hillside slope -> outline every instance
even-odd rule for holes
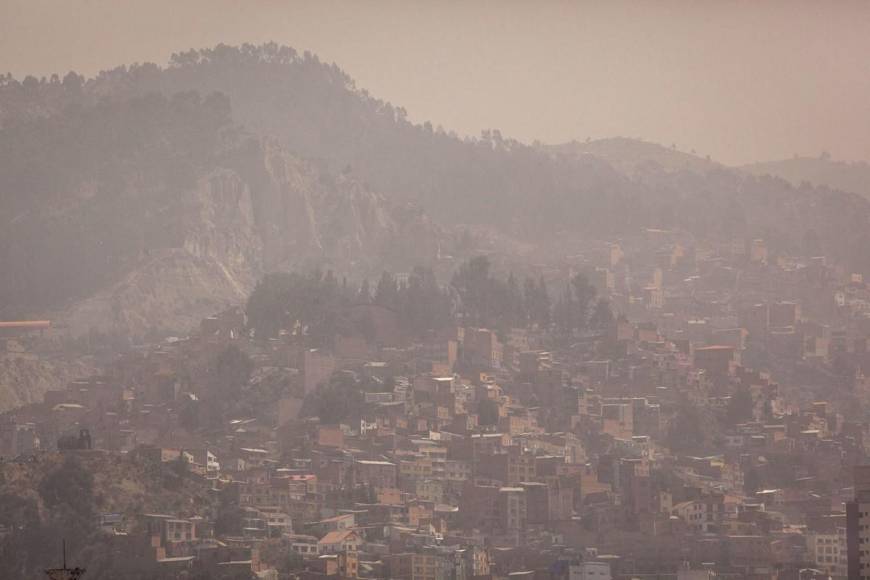
[[[556,155],[503,136],[498,130],[486,131],[478,139],[461,139],[427,123],[415,125],[408,121],[403,109],[371,97],[336,66],[320,62],[317,57],[274,45],[231,47],[223,46],[176,55],[168,67],[146,66],[107,72],[84,86],[92,94],[164,92],[183,90],[217,91],[227,95],[233,104],[236,120],[257,133],[275,137],[289,150],[305,158],[318,159],[333,170],[347,169],[391,200],[417,202],[441,224],[462,223],[492,225],[504,234],[529,241],[544,241],[560,231],[596,238],[614,238],[644,227],[678,227],[706,233],[698,224],[711,224],[717,235],[771,238],[777,251],[802,252],[807,238],[819,239],[819,250],[857,271],[869,271],[870,261],[857,250],[863,243],[862,233],[870,223],[870,203],[831,189],[793,187],[785,181],[747,176],[702,158],[647,143],[618,138],[583,144],[593,155]]]
[[[674,148],[668,148],[658,144],[629,138],[616,137],[582,142],[575,141],[556,145],[545,145],[541,147],[552,155],[575,157],[589,156],[603,160],[611,165],[616,169],[630,177],[639,176],[651,171],[660,170],[671,172],[680,171],[692,171],[702,173],[723,167],[708,158],[703,158],[691,153],[682,152]]]
[[[96,371],[96,366],[87,360],[80,359],[72,362],[55,358],[37,357],[15,353],[0,354],[0,412],[40,401],[46,391],[65,388],[69,382],[90,375]]]
[[[48,311],[62,311],[59,321],[75,335],[95,331],[137,336],[152,332],[184,332],[203,317],[231,303],[242,302],[263,272],[311,263],[339,269],[376,269],[385,248],[404,245],[394,243],[402,233],[402,223],[394,219],[395,208],[348,175],[332,176],[289,154],[277,144],[243,133],[232,122],[228,103],[222,98],[185,94],[167,98],[158,96],[106,101],[51,116],[7,125],[0,132],[0,149],[11,162],[0,167],[0,190],[13,192],[0,198],[0,269],[18,274],[0,287],[3,316],[21,316]],[[394,259],[403,259],[402,252],[392,251]]]
[[[2,80],[0,91],[0,157],[11,160],[0,171],[0,268],[22,274],[0,289],[0,305],[24,313],[71,307],[70,325],[140,332],[147,326],[165,329],[188,325],[197,315],[244,293],[261,272],[308,264],[371,275],[386,267],[399,271],[436,253],[439,229],[465,223],[489,227],[506,237],[532,244],[551,241],[561,233],[608,240],[648,227],[678,228],[723,239],[764,237],[778,253],[802,252],[807,243],[853,270],[870,274],[870,259],[862,250],[870,240],[870,203],[861,197],[822,187],[793,186],[781,179],[753,176],[659,146],[617,139],[571,146],[565,155],[520,143],[492,130],[475,139],[462,139],[428,124],[410,124],[403,109],[371,97],[337,67],[287,47],[246,45],[238,48],[223,46],[175,55],[167,67],[146,64],[107,71],[88,81],[74,74],[55,82]]]
[[[800,186],[804,182],[858,194],[870,200],[870,164],[863,162],[845,162],[832,160],[826,154],[819,157],[798,157],[777,161],[757,163],[743,166],[739,170],[755,175],[769,175],[779,177],[786,180],[796,186]]]

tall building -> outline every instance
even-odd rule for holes
[[[846,504],[847,526],[847,558],[848,580],[855,580],[870,579],[870,465],[861,465],[854,468],[854,499]]]

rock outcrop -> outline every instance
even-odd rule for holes
[[[41,401],[46,391],[65,388],[70,381],[87,376],[95,371],[95,365],[88,364],[87,360],[79,359],[74,362],[55,358],[48,358],[16,353],[2,353],[0,357],[0,412],[24,405]]]
[[[384,200],[347,176],[329,177],[320,174],[308,164],[275,148],[264,148],[260,165],[241,169],[219,168],[198,179],[195,186],[176,197],[167,211],[173,215],[179,235],[171,244],[143,248],[138,259],[115,283],[74,304],[62,313],[59,325],[75,336],[93,332],[139,337],[151,334],[183,333],[197,324],[201,319],[229,305],[243,303],[261,275],[266,271],[310,267],[365,270],[375,267],[382,250],[399,231]]]

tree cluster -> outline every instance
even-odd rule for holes
[[[336,336],[360,335],[370,337],[373,331],[370,320],[353,318],[350,308],[360,305],[373,304],[389,309],[395,313],[402,331],[409,337],[420,337],[449,325],[452,321],[450,298],[438,284],[431,270],[416,266],[406,279],[400,280],[389,272],[383,272],[373,292],[367,279],[351,286],[346,279],[338,280],[333,272],[312,271],[306,274],[294,273],[279,273],[266,275],[258,284],[247,302],[248,321],[257,336],[273,337],[283,330],[296,334],[312,347],[330,347]]]
[[[74,456],[68,456],[63,462],[45,475],[38,484],[36,491],[46,511],[42,518],[33,497],[22,497],[9,493],[0,494],[0,520],[9,527],[9,533],[0,539],[0,568],[11,578],[33,578],[41,576],[45,568],[60,564],[62,540],[66,540],[68,554],[72,561],[76,561],[93,549],[96,539],[96,510],[95,506],[93,476]]]
[[[414,339],[424,338],[455,323],[505,332],[512,328],[537,327],[548,328],[554,319],[558,327],[567,332],[605,329],[613,322],[613,316],[606,299],[596,299],[596,291],[583,274],[575,275],[554,307],[544,277],[525,276],[521,284],[512,272],[502,277],[493,274],[489,258],[478,256],[460,265],[446,288],[440,285],[431,270],[416,266],[409,275],[400,277],[384,271],[373,290],[367,279],[358,284],[338,279],[332,272],[286,273],[269,274],[258,283],[247,304],[248,322],[258,337],[275,337],[283,330],[297,335],[312,347],[330,347],[338,335],[370,335],[372,331],[366,319],[358,320],[348,314],[355,305],[372,304],[394,311],[404,336]]]
[[[358,422],[362,414],[365,400],[364,392],[377,392],[390,390],[391,385],[383,383],[376,379],[358,376],[352,373],[339,372],[334,374],[327,383],[307,394],[304,400],[301,412],[302,416],[319,418],[320,422],[324,424],[337,424],[343,422]]]
[[[543,278],[526,277],[521,288],[512,272],[505,280],[491,274],[491,264],[486,256],[478,256],[461,265],[452,278],[451,285],[460,299],[459,312],[463,321],[472,326],[489,327],[503,330],[535,324],[543,327],[549,324],[551,318],[549,293]]]
[[[597,290],[589,281],[585,274],[579,272],[566,284],[555,305],[553,314],[557,328],[562,335],[571,335],[576,332],[595,331],[601,331],[606,329],[613,323],[614,317],[608,301],[603,298],[597,298]]]

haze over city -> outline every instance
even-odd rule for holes
[[[72,580],[870,580],[870,74],[870,3],[660,1],[210,1],[0,0],[0,578]]]
[[[89,76],[103,69],[134,62],[165,62],[173,52],[217,44],[273,41],[317,53],[322,59],[337,63],[374,95],[405,107],[413,121],[427,121],[473,137],[492,127],[520,140],[550,143],[621,136],[639,138],[700,153],[727,164],[744,164],[828,152],[845,161],[870,160],[870,76],[866,72],[866,55],[870,53],[870,5],[850,0],[834,3],[774,0],[755,3],[726,1],[604,2],[574,1],[372,2],[285,2],[266,0],[113,1],[57,2],[50,0],[4,0],[0,6],[0,71],[39,75],[76,71]]]

